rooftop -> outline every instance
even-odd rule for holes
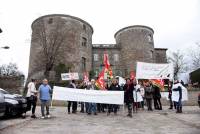
[[[47,17],[64,17],[71,18],[76,20],[81,21],[81,22],[87,24],[91,29],[93,34],[93,27],[87,22],[77,17],[63,14],[48,14],[50,15],[45,15],[38,18],[34,20],[31,26],[32,28],[33,26],[33,24],[39,20],[44,18]]]
[[[141,28],[145,28],[153,32],[151,33],[154,33],[154,30],[150,27],[142,25],[135,25],[131,26],[125,27],[117,31],[114,36],[116,39],[117,34],[118,34],[124,30],[129,29],[133,29],[136,28],[134,29]]]

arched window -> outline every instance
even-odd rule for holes
[[[147,37],[148,38],[148,42],[152,42],[153,41],[152,36],[150,33]]]

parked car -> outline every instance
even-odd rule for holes
[[[4,95],[5,99],[6,112],[5,113],[6,116],[12,116],[21,115],[26,112],[27,108],[27,101],[22,95],[16,94],[11,94],[5,90],[0,88],[0,93],[2,93]]]
[[[0,117],[4,116],[6,111],[5,99],[4,94],[0,92]]]
[[[198,95],[198,102],[200,108],[200,92]]]

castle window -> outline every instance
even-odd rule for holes
[[[98,61],[98,57],[99,59],[98,55],[99,54],[94,54],[94,61]]]
[[[48,24],[52,24],[53,22],[53,18],[49,18],[48,23]]]
[[[87,39],[84,37],[82,37],[82,46],[87,46]]]
[[[152,35],[150,34],[146,37],[148,38],[148,42],[152,42],[153,40],[152,39]]]
[[[85,71],[86,69],[86,58],[84,57],[82,57],[81,61],[82,67],[82,71]]]
[[[87,25],[83,24],[83,30],[86,31],[86,26]]]
[[[115,62],[119,61],[119,55],[118,54],[114,54],[114,60]]]
[[[95,72],[95,77],[98,77],[99,73],[99,69],[96,69]]]
[[[150,53],[150,58],[153,58],[153,50],[151,50]]]

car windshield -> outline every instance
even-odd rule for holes
[[[8,94],[10,93],[2,89],[0,89],[0,92],[3,94]]]

